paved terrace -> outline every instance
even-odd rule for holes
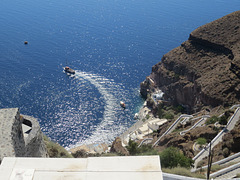
[[[98,179],[103,180],[163,180],[162,175],[159,156],[130,156],[126,157],[112,157],[78,158],[25,158],[5,157],[0,167],[0,179],[7,180],[14,180],[18,179],[25,180],[89,180],[94,180]]]

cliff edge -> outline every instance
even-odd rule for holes
[[[166,54],[162,57],[162,61],[152,67],[152,72],[141,85],[140,92],[144,98],[160,89],[164,92],[164,99],[174,104],[180,104],[186,106],[192,112],[198,111],[205,106],[215,107],[220,105],[227,106],[240,102],[240,11],[237,11],[198,28],[191,33],[188,40]]]

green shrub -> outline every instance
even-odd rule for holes
[[[159,118],[162,118],[164,114],[164,107],[163,103],[159,103],[157,107],[157,114]]]
[[[220,117],[219,120],[219,124],[224,125],[226,125],[228,121],[228,117],[225,115],[224,115]]]
[[[157,114],[159,118],[162,118],[164,113],[163,109],[159,108],[158,107]]]
[[[154,101],[151,96],[150,94],[147,95],[147,99],[146,102],[147,100],[147,105],[148,107],[152,107],[154,105]]]
[[[65,148],[56,143],[52,141],[46,136],[44,136],[44,142],[47,148],[47,150],[49,157],[62,158],[72,158],[73,156],[69,153],[68,152]]]
[[[214,116],[213,116],[206,121],[207,126],[209,124],[214,124],[215,122],[219,122],[219,124],[224,125],[226,125],[228,122],[229,117],[230,117],[233,112],[230,110],[229,110],[224,113],[225,114],[220,117]]]
[[[84,158],[88,157],[88,156],[87,152],[83,149],[77,151],[73,153],[72,152],[72,156],[75,158]]]
[[[138,148],[138,154],[136,155],[157,155],[158,154],[157,150],[156,150],[151,146],[153,145],[147,144],[143,144],[142,146]]]
[[[214,126],[213,129],[214,131],[219,132],[220,128],[221,127],[218,127]]]
[[[223,150],[223,155],[225,158],[229,156],[230,154],[230,152],[228,148],[226,146]]]
[[[182,105],[177,105],[179,106],[174,107],[174,110],[178,113],[183,113],[185,109],[184,108]]]
[[[204,138],[200,138],[202,137],[199,138],[196,140],[197,144],[201,145],[201,146],[207,143],[207,140]]]
[[[173,119],[174,117],[174,115],[172,113],[168,112],[165,114],[164,114],[163,118],[168,119]]]
[[[130,155],[136,155],[138,152],[138,144],[134,141],[130,139],[128,145],[127,147],[126,145],[127,150],[128,150]]]
[[[223,114],[228,118],[235,112],[232,110],[228,110]]]
[[[149,119],[150,117],[150,115],[148,113],[146,116],[146,119]]]
[[[209,124],[213,124],[218,121],[218,117],[217,116],[213,116],[209,118],[206,122],[207,126]]]
[[[156,155],[158,154],[157,150],[153,149],[152,146],[153,145],[146,145],[144,144],[140,147],[138,147],[138,144],[130,139],[128,145],[127,147],[126,145],[127,150],[128,150],[130,155]]]
[[[185,156],[179,151],[180,150],[174,147],[169,147],[161,152],[160,155],[161,162],[161,166],[165,168],[172,168],[180,166],[181,167],[189,168],[193,165],[193,161],[192,159]]]
[[[198,173],[191,173],[189,169],[181,167],[176,167],[174,168],[169,169],[167,168],[162,168],[162,171],[166,173],[168,173],[180,175],[190,177],[205,179],[205,175]]]

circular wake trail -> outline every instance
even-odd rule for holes
[[[118,116],[117,114],[122,112],[122,108],[121,110],[119,103],[120,99],[119,99],[122,94],[120,91],[121,88],[114,81],[95,74],[89,74],[85,72],[82,72],[77,70],[75,74],[75,78],[78,78],[79,80],[83,79],[90,82],[91,84],[95,86],[101,95],[104,101],[104,108],[103,119],[90,136],[85,140],[76,144],[75,146],[82,144],[88,144],[102,142],[111,142],[113,139],[115,137],[126,128],[119,121]]]

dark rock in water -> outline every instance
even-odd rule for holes
[[[117,137],[114,142],[113,142],[111,147],[110,152],[115,153],[121,154],[124,155],[129,155],[129,153],[126,149],[126,147],[125,149],[122,145],[121,139],[118,137]]]
[[[215,21],[202,26],[193,31],[190,35],[189,39],[178,47],[163,56],[161,62],[153,66],[151,75],[147,77],[145,81],[141,83],[141,94],[145,97],[157,89],[161,89],[164,93],[165,100],[169,100],[173,103],[178,104],[182,104],[188,106],[190,111],[197,111],[207,104],[213,107],[220,105],[228,106],[235,103],[239,103],[240,99],[240,11],[236,11]]]

